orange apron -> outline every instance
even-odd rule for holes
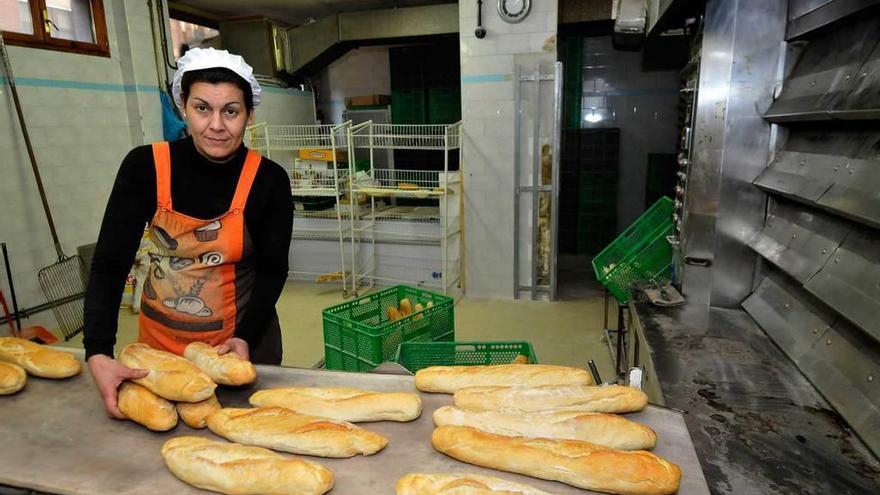
[[[211,220],[197,219],[173,210],[171,194],[171,164],[169,143],[153,143],[153,154],[156,171],[157,191],[157,209],[150,223],[149,232],[153,245],[149,250],[150,268],[143,290],[139,323],[139,342],[181,355],[189,342],[197,341],[217,345],[234,336],[238,314],[249,294],[252,283],[241,284],[242,280],[253,279],[253,263],[245,263],[251,251],[244,220],[244,208],[261,160],[259,153],[249,150],[228,212]]]

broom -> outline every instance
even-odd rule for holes
[[[38,273],[39,284],[60,326],[63,335],[66,341],[83,330],[84,324],[84,304],[83,300],[87,271],[80,257],[64,255],[47,199],[23,114],[4,40],[0,33],[0,49],[7,78],[29,158],[44,210],[51,232],[58,260],[53,264],[42,268]]]

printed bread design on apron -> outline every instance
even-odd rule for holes
[[[240,283],[240,277],[247,277],[254,264],[241,262],[251,255],[244,219],[244,207],[261,158],[256,152],[248,152],[229,211],[213,219],[197,219],[174,210],[171,195],[171,172],[170,153],[167,143],[158,143],[153,147],[157,181],[157,208],[150,225],[150,235],[155,245],[149,255],[151,267],[144,288],[139,322],[140,330],[139,340],[156,348],[180,354],[190,342],[198,341],[216,345],[233,336],[239,310],[250,296],[249,285]]]

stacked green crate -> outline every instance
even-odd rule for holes
[[[619,129],[582,129],[579,135],[578,159],[579,163],[577,253],[592,256],[598,253],[615,238],[617,231],[617,203],[619,172]]]

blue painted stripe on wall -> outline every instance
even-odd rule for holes
[[[462,83],[465,84],[493,83],[498,82],[503,82],[512,80],[512,74],[486,74],[484,75],[476,75],[462,76]]]
[[[134,92],[159,93],[159,87],[150,85],[103,83],[37,78],[15,78],[16,85],[28,87],[45,87],[63,89],[73,89],[103,91],[118,92]],[[0,82],[7,84],[7,80],[4,76],[0,76]]]

